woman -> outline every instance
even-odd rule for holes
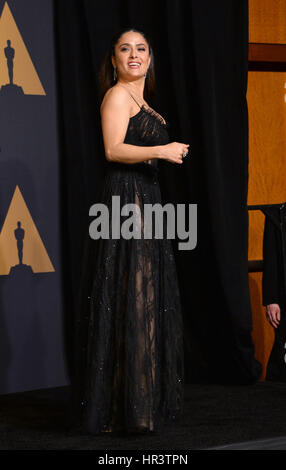
[[[156,112],[150,108],[144,97],[149,94],[154,86],[154,60],[151,45],[145,34],[133,29],[119,32],[113,39],[100,73],[103,100],[100,108],[105,155],[108,162],[108,169],[101,194],[101,202],[109,208],[109,237],[91,241],[93,252],[88,252],[84,278],[84,287],[88,304],[81,327],[80,343],[84,352],[79,381],[82,412],[82,423],[84,430],[94,434],[119,431],[128,432],[156,432],[162,424],[175,420],[182,415],[183,399],[183,348],[182,319],[175,264],[170,240],[166,238],[166,225],[164,225],[164,239],[144,238],[144,204],[162,203],[158,179],[157,160],[162,159],[182,165],[182,159],[188,151],[189,144],[175,142],[169,143],[167,128],[169,124]],[[112,235],[112,200],[113,196],[120,196],[120,209],[128,202],[140,207],[141,237],[126,238],[122,234]]]

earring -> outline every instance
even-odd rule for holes
[[[114,81],[116,81],[117,77],[116,67],[114,67],[113,76]]]

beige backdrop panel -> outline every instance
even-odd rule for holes
[[[286,44],[286,0],[249,0],[249,42],[254,43],[274,43]]]

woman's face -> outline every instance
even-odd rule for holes
[[[112,63],[115,68],[116,66],[118,78],[123,78],[129,80],[131,80],[143,77],[149,67],[151,59],[147,42],[140,33],[130,31],[123,34],[119,39],[115,47],[115,57],[112,57]]]

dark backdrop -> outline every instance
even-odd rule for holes
[[[54,47],[53,8],[52,0],[39,1],[35,0],[0,0],[0,214],[0,394],[18,393],[28,390],[64,386],[68,383],[63,346],[63,319],[62,298],[60,201],[58,135]],[[8,39],[15,53],[13,61],[13,83],[10,83],[4,51]],[[14,232],[19,221],[23,230],[22,260],[18,254],[17,244]]]
[[[170,134],[172,140],[191,144],[191,156],[180,167],[160,160],[160,181],[164,202],[198,203],[198,246],[192,251],[178,251],[174,243],[185,321],[185,366],[187,383],[197,381],[250,383],[259,378],[262,369],[255,359],[251,336],[252,322],[248,283],[247,249],[248,237],[247,189],[248,177],[248,118],[246,98],[248,58],[248,2],[244,0],[143,0],[102,0],[61,0],[54,3],[55,13],[62,166],[62,183],[64,188],[65,244],[67,332],[69,353],[72,353],[73,320],[77,315],[77,299],[83,266],[84,247],[88,236],[88,208],[96,201],[106,164],[101,136],[98,91],[98,71],[112,34],[121,27],[132,26],[149,33],[153,41],[157,82],[157,93],[151,105],[171,123]]]

